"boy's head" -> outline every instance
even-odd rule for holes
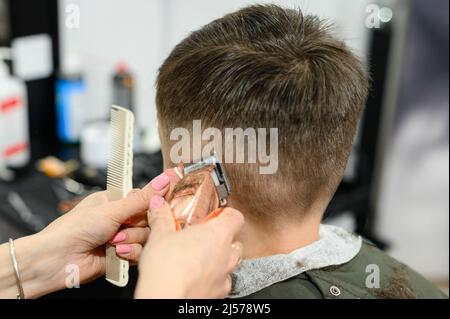
[[[259,5],[245,8],[216,20],[194,32],[176,46],[160,68],[157,84],[157,108],[163,153],[167,165],[169,160],[168,152],[172,144],[169,137],[172,128],[192,128],[193,120],[202,120],[202,128],[213,127],[222,130],[226,128],[278,128],[278,171],[273,174],[263,175],[259,173],[258,164],[225,164],[232,187],[232,204],[249,216],[263,217],[267,216],[274,217],[274,212],[285,216],[308,211],[316,202],[328,203],[342,178],[358,122],[368,92],[368,80],[360,62],[343,43],[332,37],[330,26],[314,16],[303,16],[300,11],[284,9],[274,5]]]

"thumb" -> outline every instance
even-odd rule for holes
[[[162,196],[156,195],[151,198],[150,203],[148,214],[148,223],[151,230],[151,236],[158,236],[176,231],[176,222],[169,205]]]
[[[144,189],[133,189],[125,198],[118,200],[113,201],[103,204],[99,211],[104,212],[104,214],[119,224],[123,224],[139,214],[144,214],[148,210],[150,199],[156,194],[160,195],[164,195],[167,191],[169,187],[167,186],[161,190],[157,191],[154,190],[149,187],[145,187]]]
[[[232,241],[234,237],[238,234],[244,225],[244,218],[241,212],[237,210],[230,207],[225,207],[225,208],[220,215],[207,222],[208,227],[212,227],[216,230],[216,234],[222,236],[230,241]]]
[[[164,172],[156,177],[146,186],[142,189],[135,189],[129,192],[127,196],[123,199],[110,202],[103,205],[100,210],[113,220],[121,224],[125,223],[128,220],[139,214],[144,213],[147,211],[150,199],[155,195],[164,196],[169,189],[169,184],[170,180],[169,175]]]

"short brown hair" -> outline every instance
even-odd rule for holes
[[[368,80],[361,62],[343,43],[333,37],[331,25],[315,16],[303,15],[301,11],[285,9],[275,5],[257,5],[244,8],[214,21],[191,34],[175,47],[160,69],[157,84],[157,107],[160,124],[167,135],[171,128],[191,126],[193,120],[200,119],[209,126],[221,129],[228,127],[255,128],[278,128],[279,140],[279,169],[275,175],[259,175],[252,165],[246,164],[245,169],[239,168],[237,163],[226,165],[234,193],[233,198],[241,210],[260,217],[271,214],[276,208],[280,213],[309,208],[316,199],[324,194],[331,198],[341,180],[351,148],[356,128],[368,92]]]

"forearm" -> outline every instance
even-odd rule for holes
[[[38,234],[14,240],[15,252],[21,278],[22,285],[26,298],[35,298],[63,288],[64,286],[64,269],[60,269],[61,260],[58,260],[58,255],[52,252],[52,246],[49,242],[49,238],[41,234]],[[18,290],[15,274],[8,243],[0,245],[0,298],[17,298]]]

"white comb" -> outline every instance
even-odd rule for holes
[[[110,201],[122,199],[131,191],[132,187],[133,144],[134,120],[134,116],[131,111],[113,104],[111,111],[111,148],[107,171],[107,196]],[[129,265],[128,261],[117,256],[115,248],[112,244],[106,244],[106,280],[115,285],[123,288],[128,282],[128,275]]]

